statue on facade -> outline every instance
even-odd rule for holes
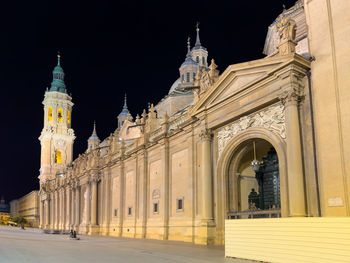
[[[279,42],[278,47],[280,56],[281,55],[286,55],[291,53],[295,53],[295,47],[297,43],[295,42],[296,38],[296,22],[292,19],[286,16],[285,16],[283,12],[279,17],[278,21],[277,21],[275,26],[279,37]]]
[[[279,18],[279,19],[276,23],[276,28],[278,32],[280,40],[281,41],[289,40],[290,41],[295,41],[296,33],[296,22],[292,19],[287,17],[282,13]]]
[[[194,90],[195,98],[195,102],[197,102],[202,94],[206,92],[217,80],[219,76],[219,71],[217,70],[217,66],[215,63],[214,59],[212,59],[208,70],[204,68],[200,69],[198,69],[195,77],[195,81],[194,85],[200,88],[198,90]]]

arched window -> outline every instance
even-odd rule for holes
[[[55,163],[60,164],[62,163],[62,156],[60,151],[56,151],[55,154]]]
[[[186,75],[186,81],[189,82],[190,82],[190,72],[187,72]]]
[[[58,122],[62,122],[63,115],[62,110],[61,108],[58,109],[57,118]]]
[[[68,109],[67,116],[67,124],[70,124],[71,122],[71,113]]]
[[[197,80],[196,79],[196,74],[197,73],[193,72],[193,81]]]
[[[48,121],[52,121],[52,107],[49,107],[48,112]]]
[[[196,62],[199,63],[199,56],[196,56]]]
[[[202,64],[205,65],[205,59],[206,58],[202,57]]]

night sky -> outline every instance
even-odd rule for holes
[[[201,44],[209,50],[209,61],[213,57],[221,73],[228,65],[261,58],[268,27],[281,12],[283,3],[288,8],[294,4],[296,0],[239,1],[94,1],[45,1],[4,1],[1,6],[0,23],[1,40],[0,48],[1,127],[0,131],[2,144],[0,178],[0,195],[4,196],[7,202],[39,188],[40,148],[39,136],[43,127],[43,108],[42,103],[45,91],[52,81],[52,71],[57,62],[56,54],[59,49],[62,57],[61,64],[66,74],[65,81],[68,91],[73,98],[72,126],[77,137],[74,146],[74,157],[85,151],[87,146],[87,140],[92,131],[93,121],[97,121],[97,133],[102,140],[117,128],[117,117],[123,106],[124,92],[128,97],[128,105],[133,117],[147,107],[148,101],[155,104],[167,94],[172,84],[179,76],[178,69],[185,58],[187,36],[191,37],[193,47],[195,40],[195,22],[200,21]]]

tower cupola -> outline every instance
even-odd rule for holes
[[[195,62],[202,68],[208,68],[207,57],[208,57],[208,53],[206,48],[202,46],[201,42],[200,41],[199,31],[200,31],[199,27],[199,23],[197,21],[196,30],[196,40],[195,45],[192,49],[192,57]]]
[[[127,120],[132,120],[132,117],[128,109],[127,104],[127,96],[125,93],[124,102],[123,108],[121,112],[118,116],[118,129],[120,129],[124,123],[126,119]]]
[[[64,77],[65,75],[62,67],[61,66],[61,56],[59,52],[57,55],[57,64],[53,71],[53,80],[51,83],[51,87],[49,91],[55,91],[65,93],[67,93],[66,86],[64,82]]]
[[[179,68],[181,81],[181,86],[191,86],[194,84],[196,73],[199,67],[192,57],[193,57],[190,46],[190,38],[188,38],[187,43],[187,52],[185,60]]]
[[[96,129],[96,122],[94,121],[93,131],[91,136],[89,137],[88,142],[88,150],[87,150],[88,152],[98,147],[100,142],[100,140],[97,134]]]

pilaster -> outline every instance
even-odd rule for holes
[[[301,87],[294,87],[292,86],[280,95],[280,98],[285,107],[286,134],[287,150],[287,168],[289,205],[289,216],[296,217],[301,217],[306,216],[305,191],[303,170],[301,141],[298,108],[298,104],[303,96]]]

